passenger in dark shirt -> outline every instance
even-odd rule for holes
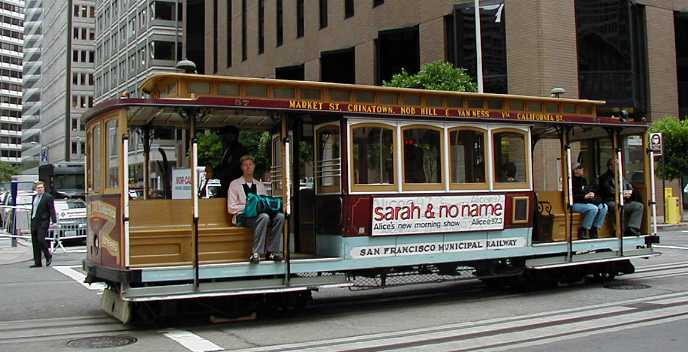
[[[581,226],[578,231],[579,238],[583,239],[592,238],[597,238],[598,229],[603,225],[609,207],[602,201],[587,183],[586,179],[583,177],[584,171],[582,165],[578,164],[573,168],[572,188],[574,204],[571,211],[583,214]]]
[[[242,156],[247,154],[245,148],[239,141],[239,132],[237,128],[233,126],[228,126],[223,129],[221,133],[223,145],[222,157],[218,166],[214,171],[217,178],[220,180],[221,184],[217,197],[227,197],[227,191],[231,182],[236,179],[242,176],[242,172],[240,166],[240,159]]]
[[[634,192],[631,184],[623,180],[624,187],[623,194],[624,199],[623,214],[624,234],[632,236],[641,234],[640,228],[642,223],[642,218],[644,211],[644,206],[638,192]],[[615,162],[610,158],[607,163],[608,170],[598,178],[602,201],[606,203],[609,209],[615,209],[616,205],[615,168]],[[616,222],[611,220],[612,227],[614,229]]]

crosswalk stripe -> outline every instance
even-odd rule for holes
[[[74,269],[80,266],[50,266],[55,270],[72,279],[80,284],[84,287],[90,290],[93,290],[101,292],[105,289],[105,283],[96,283],[88,284],[84,282],[86,275]]]
[[[169,330],[162,333],[167,337],[180,344],[189,350],[193,352],[202,352],[221,351],[225,349],[215,344],[210,341],[188,331],[182,330]]]

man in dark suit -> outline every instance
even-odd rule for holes
[[[36,193],[33,197],[32,201],[31,216],[31,234],[33,250],[34,265],[30,267],[42,267],[42,262],[41,251],[46,259],[46,266],[50,266],[52,259],[46,239],[50,223],[57,223],[53,197],[49,194],[45,193],[45,184],[40,181],[36,184]]]

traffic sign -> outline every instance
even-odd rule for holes
[[[654,154],[655,156],[662,155],[662,134],[660,133],[650,133],[650,149]]]

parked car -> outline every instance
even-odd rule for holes
[[[84,241],[86,237],[87,221],[87,211],[85,201],[78,199],[60,199],[55,201],[55,208],[57,219],[57,223],[52,231],[60,237],[66,240],[75,240],[80,242]]]

